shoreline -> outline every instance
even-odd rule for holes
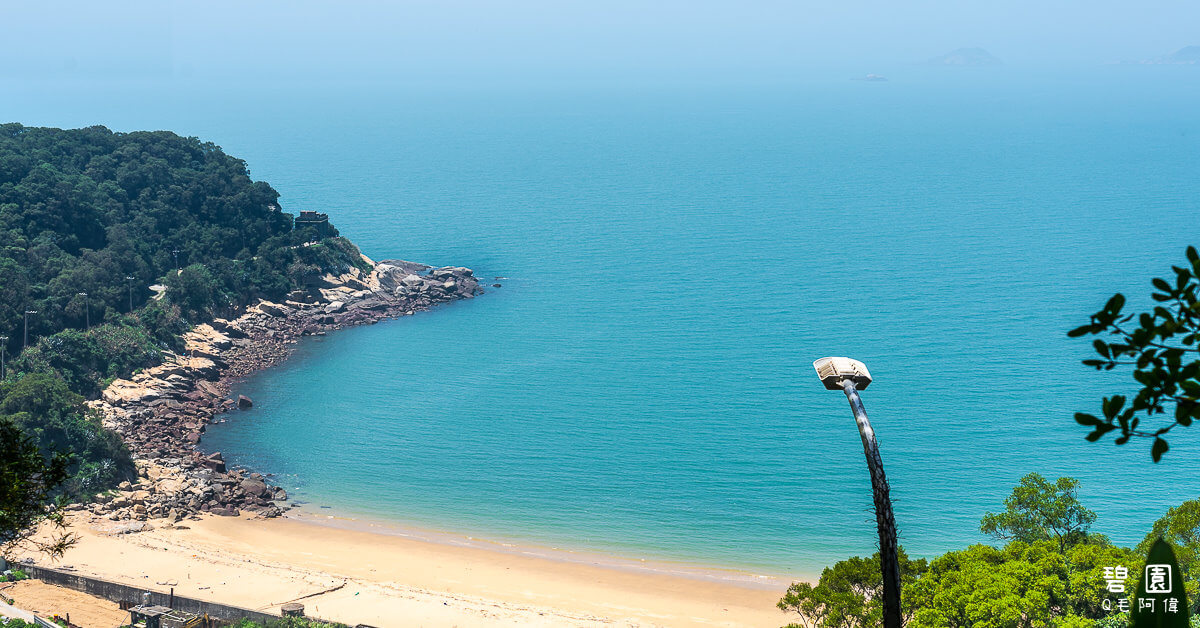
[[[66,507],[82,542],[63,558],[82,573],[148,588],[178,587],[181,593],[249,608],[278,610],[279,604],[315,593],[323,600],[309,614],[329,619],[389,626],[395,617],[420,618],[411,625],[579,625],[671,626],[676,625],[776,626],[783,618],[774,603],[794,578],[667,559],[637,559],[614,552],[565,549],[522,542],[496,541],[290,503],[285,490],[270,483],[269,469],[228,468],[220,452],[204,453],[201,445],[206,426],[221,420],[222,414],[254,403],[230,392],[248,375],[286,361],[302,337],[413,314],[443,303],[472,298],[482,291],[469,268],[436,268],[397,260],[375,263],[364,257],[371,270],[323,277],[317,287],[292,293],[284,303],[257,302],[239,317],[196,326],[184,336],[185,351],[165,355],[164,364],[112,383],[98,400],[88,403],[131,449],[139,478],[97,497],[97,502]],[[323,594],[338,579],[362,586],[350,601]],[[199,573],[208,584],[186,584]]]
[[[322,525],[289,517],[276,518],[197,516],[183,524],[161,526],[131,535],[120,523],[88,518],[82,513],[72,516],[71,527],[81,539],[55,567],[76,573],[163,592],[173,589],[178,594],[276,614],[283,603],[300,600],[309,616],[355,625],[488,627],[495,626],[708,626],[775,628],[788,618],[774,606],[782,591],[658,572],[627,570],[529,555]]]
[[[348,514],[332,507],[315,510],[306,504],[291,508],[282,518],[314,526],[400,538],[425,543],[472,549],[557,562],[584,565],[619,571],[656,575],[716,583],[745,588],[781,592],[795,581],[816,581],[820,575],[802,574],[792,575],[724,566],[705,562],[655,557],[636,558],[623,553],[618,549],[583,549],[545,545],[536,541],[492,538],[392,521],[381,518]]]
[[[306,289],[293,291],[282,304],[259,300],[234,320],[217,319],[194,327],[183,336],[184,348],[180,353],[165,352],[162,364],[112,382],[89,406],[100,415],[104,426],[118,434],[129,449],[139,476],[100,496],[91,504],[69,505],[71,511],[90,510],[93,515],[128,523],[130,531],[138,531],[139,523],[166,518],[172,524],[200,512],[236,517],[245,509],[270,519],[287,510],[287,491],[271,484],[268,476],[243,468],[228,469],[220,452],[204,453],[201,446],[206,427],[231,409],[251,407],[254,401],[241,395],[232,400],[230,390],[247,376],[283,362],[292,354],[294,345],[305,336],[323,336],[330,331],[406,316],[452,301],[473,298],[483,291],[470,268],[436,267],[399,260],[374,261],[361,256],[370,273],[354,267],[341,275],[324,275]]]

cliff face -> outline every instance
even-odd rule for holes
[[[269,517],[282,513],[287,495],[283,489],[270,486],[260,474],[227,469],[220,453],[204,454],[198,449],[206,426],[221,413],[253,403],[246,398],[229,398],[231,381],[284,360],[299,338],[345,327],[413,314],[441,303],[473,298],[482,291],[470,268],[436,267],[393,259],[377,263],[368,261],[370,273],[355,268],[340,276],[324,275],[306,290],[293,291],[283,303],[260,301],[233,320],[217,319],[210,324],[199,325],[185,335],[185,351],[168,355],[163,364],[109,384],[100,399],[89,404],[102,415],[105,426],[122,436],[140,470],[137,484],[123,483],[116,495],[103,496],[93,506],[75,505],[74,510],[90,508],[92,515],[121,523],[125,532],[145,529],[150,519],[164,519],[167,525],[201,512],[235,516],[245,509]]]

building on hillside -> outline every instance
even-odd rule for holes
[[[294,229],[298,230],[300,229],[311,228],[315,230],[318,238],[322,238],[331,235],[331,229],[328,214],[305,210],[302,210],[294,222]]]

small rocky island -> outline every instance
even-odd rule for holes
[[[1170,54],[1161,56],[1143,61],[1142,64],[1153,65],[1200,65],[1200,46],[1187,46]]]
[[[112,382],[90,406],[101,414],[105,427],[118,433],[127,445],[138,469],[137,483],[124,482],[117,491],[100,495],[92,505],[76,504],[71,509],[90,510],[92,515],[117,522],[122,533],[151,528],[148,519],[163,519],[168,526],[197,513],[236,516],[247,510],[265,517],[279,516],[286,508],[287,493],[259,473],[228,468],[219,451],[207,455],[199,449],[206,426],[223,412],[253,404],[248,398],[231,399],[232,386],[244,376],[283,361],[300,338],[343,328],[412,314],[451,301],[473,298],[482,291],[471,269],[459,267],[436,268],[407,261],[389,260],[376,263],[363,257],[370,272],[354,268],[339,276],[325,274],[306,289],[293,291],[283,303],[259,301],[233,320],[219,319],[198,326],[185,335],[185,351],[168,354],[163,364]]]
[[[926,65],[945,66],[995,66],[1002,65],[1002,61],[981,48],[975,47],[960,48],[942,55],[929,59]]]

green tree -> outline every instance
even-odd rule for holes
[[[34,545],[53,556],[60,556],[73,541],[73,537],[61,532],[65,528],[62,516],[62,511],[48,506],[54,492],[69,476],[70,456],[56,452],[48,457],[43,455],[38,445],[9,419],[0,416],[0,557],[7,556],[15,549],[31,539],[31,534],[35,525],[47,519],[53,522],[60,530],[50,541]]]
[[[1005,502],[1005,511],[1000,513],[987,513],[981,520],[980,531],[1001,539],[1030,543],[1042,540],[1056,540],[1060,552],[1065,552],[1067,547],[1086,539],[1088,530],[1096,519],[1095,513],[1082,505],[1077,498],[1078,480],[1062,476],[1052,484],[1038,473],[1029,473],[1021,479]]]
[[[1065,556],[1049,540],[1030,543],[1014,541],[1002,549],[981,545],[971,546],[964,550],[948,553],[931,562],[928,573],[912,585],[910,603],[917,608],[909,625],[913,628],[1023,628],[1046,627],[1060,628],[1090,625],[1090,620],[1073,612],[1069,580],[1070,566]]]
[[[1190,609],[1184,587],[1184,580],[1171,545],[1159,537],[1152,542],[1145,562],[1146,568],[1145,573],[1139,579],[1135,595],[1138,604],[1133,605],[1130,612],[1130,628],[1189,628]],[[1166,592],[1152,582],[1151,570],[1152,566],[1163,566],[1157,570],[1157,576],[1166,582]],[[1176,606],[1172,609],[1167,605],[1172,603]]]
[[[824,569],[816,587],[806,582],[793,583],[777,605],[781,610],[797,614],[800,622],[789,625],[806,628],[863,628],[879,626],[882,621],[882,592],[883,588],[879,552],[868,558],[854,557],[837,563],[831,568]],[[902,599],[907,587],[928,569],[926,559],[911,560],[901,547],[898,553],[901,571]],[[906,604],[904,610],[906,616],[911,615],[912,609]]]
[[[70,391],[62,380],[49,373],[34,373],[0,385],[0,418],[18,427],[37,445],[44,456],[50,457],[56,452],[72,453],[70,471],[76,476],[62,485],[68,495],[85,496],[133,475],[134,468],[127,450],[116,434],[103,428],[99,419],[84,405],[82,397]]]
[[[1200,614],[1200,500],[1190,500],[1171,508],[1153,524],[1152,529],[1134,550],[1141,556],[1148,554],[1153,544],[1158,538],[1162,538],[1173,546],[1176,558],[1183,574],[1187,596],[1192,603],[1193,614]]]
[[[193,264],[182,269],[177,273],[169,272],[164,283],[168,288],[167,297],[173,303],[179,306],[184,315],[189,321],[200,322],[207,320],[215,305],[221,297],[219,284],[206,267],[200,264]]]
[[[1102,398],[1100,417],[1085,413],[1075,413],[1075,421],[1093,430],[1085,437],[1094,442],[1111,432],[1118,432],[1114,443],[1121,446],[1134,437],[1152,439],[1151,457],[1157,463],[1170,448],[1165,437],[1177,426],[1187,427],[1200,417],[1200,361],[1200,300],[1197,295],[1200,281],[1200,255],[1193,246],[1186,249],[1187,266],[1173,266],[1174,280],[1156,278],[1151,281],[1155,291],[1149,296],[1160,305],[1139,313],[1123,313],[1126,298],[1119,293],[1110,298],[1102,309],[1091,316],[1089,323],[1067,332],[1072,337],[1096,335],[1093,346],[1100,358],[1083,360],[1083,364],[1099,370],[1111,370],[1118,367],[1131,367],[1132,377],[1140,386],[1130,402],[1125,394]],[[1151,427],[1142,427],[1141,419],[1165,414],[1174,418],[1171,422],[1161,421]]]

